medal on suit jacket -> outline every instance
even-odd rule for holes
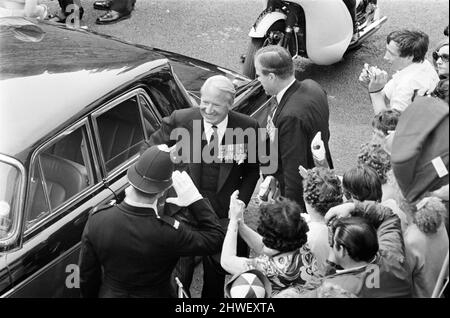
[[[272,96],[270,103],[269,102],[270,108],[267,110],[269,111],[267,117],[266,130],[270,140],[270,142],[274,142],[275,134],[275,130],[276,128],[273,119],[275,115],[278,105],[275,95],[273,98]]]
[[[275,126],[271,117],[269,117],[267,121],[266,130],[270,140],[270,142],[274,142],[275,136],[276,127]]]
[[[247,144],[241,143],[239,144],[231,144],[223,145],[219,146],[219,150],[218,159],[222,161],[228,162],[232,162],[235,161],[239,164],[241,164],[247,157],[247,148],[248,148]]]

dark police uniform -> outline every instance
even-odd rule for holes
[[[207,200],[201,199],[190,205],[189,209],[200,225],[196,231],[191,230],[183,224],[168,216],[158,216],[153,209],[145,207],[137,207],[129,205],[125,201],[117,205],[103,207],[92,213],[89,218],[82,237],[82,244],[79,263],[80,267],[80,284],[82,297],[170,297],[169,286],[170,276],[180,256],[214,254],[221,250],[224,234],[217,217]]]

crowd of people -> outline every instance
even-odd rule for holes
[[[388,35],[385,58],[397,66],[397,71],[388,82],[386,72],[374,66],[366,66],[359,77],[370,95],[374,111],[371,140],[361,146],[356,165],[340,176],[335,174],[329,146],[329,107],[326,93],[317,82],[309,79],[299,81],[295,77],[293,60],[288,51],[280,46],[266,46],[256,52],[254,59],[257,78],[271,100],[267,103],[266,142],[277,144],[277,172],[265,176],[257,158],[253,162],[249,154],[236,153],[258,143],[256,135],[246,134],[241,141],[236,139],[235,129],[258,131],[260,125],[254,118],[230,110],[235,94],[234,86],[226,77],[218,75],[208,78],[201,89],[201,101],[197,107],[175,111],[163,120],[160,129],[150,137],[148,148],[128,171],[129,187],[124,201],[117,205],[98,207],[92,212],[84,231],[80,259],[81,292],[84,297],[188,297],[195,267],[201,259],[204,268],[202,298],[231,296],[232,285],[242,273],[257,273],[267,287],[265,297],[430,297],[443,290],[439,278],[448,268],[448,168],[449,164],[448,37],[432,53],[433,65],[425,59],[429,44],[427,35],[420,31],[398,30]],[[256,192],[261,200],[256,212],[260,219],[255,230],[246,224],[245,213],[260,177],[264,180]],[[180,154],[180,129],[188,132],[193,146],[197,138],[201,148]],[[184,159],[173,164],[175,154]],[[200,161],[194,159],[199,151],[202,155]],[[226,275],[234,275],[226,285]],[[215,160],[204,160],[205,155]]]

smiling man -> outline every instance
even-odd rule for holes
[[[428,49],[429,41],[428,35],[420,31],[401,30],[390,33],[387,38],[386,53],[384,57],[392,66],[392,69],[396,72],[388,82],[388,74],[375,68],[371,74],[367,74],[368,88],[375,114],[377,114],[383,110],[389,108],[404,111],[414,99],[416,95],[422,95],[434,89],[439,80],[438,75],[431,64],[425,58]]]
[[[201,101],[199,106],[175,111],[170,116],[163,119],[160,129],[151,136],[149,141],[151,145],[164,143],[172,147],[177,141],[170,138],[179,132],[182,139],[187,135],[189,139],[188,160],[183,160],[184,164],[179,168],[187,171],[203,196],[208,198],[224,229],[228,226],[228,212],[231,195],[235,190],[239,190],[241,200],[247,205],[250,200],[259,176],[259,164],[257,159],[247,155],[249,150],[257,144],[256,138],[259,126],[257,121],[250,117],[231,110],[235,95],[235,90],[231,81],[224,76],[216,75],[207,79],[201,89]],[[204,272],[202,298],[208,297],[220,298],[224,297],[224,282],[226,272],[220,267],[220,253],[211,257],[204,257],[203,262]],[[177,274],[185,288],[189,289],[194,268],[193,259],[183,258],[177,268]],[[239,256],[248,256],[248,248],[243,240],[239,240],[237,250]],[[253,137],[245,136],[239,141],[238,131],[254,131]],[[224,150],[225,159],[231,155],[232,160],[222,161],[214,149]],[[200,149],[195,146],[200,144],[203,150],[201,160],[197,161]],[[186,148],[180,148],[184,152]],[[214,157],[211,163],[210,157]]]

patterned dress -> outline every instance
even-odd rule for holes
[[[265,274],[272,284],[273,295],[284,289],[293,285],[303,285],[309,283],[314,283],[320,281],[320,278],[317,261],[311,252],[307,244],[305,244],[300,248],[291,252],[281,253],[273,256],[261,255],[248,260],[247,265],[247,270],[256,269]]]

